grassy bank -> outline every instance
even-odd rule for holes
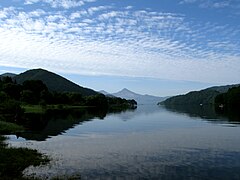
[[[13,134],[20,131],[23,131],[24,129],[23,127],[13,123],[2,121],[0,121],[0,134]]]
[[[43,156],[35,150],[33,150],[25,148],[13,148],[9,147],[4,143],[5,137],[1,136],[0,137],[0,160],[1,158],[0,165],[0,179],[4,179],[8,180],[13,179],[25,179],[22,173],[24,169],[32,165],[35,166],[39,166],[39,165],[47,163],[49,160],[45,157]]]
[[[46,163],[49,161],[46,157],[42,155],[35,150],[33,150],[25,148],[16,148],[8,147],[6,143],[5,144],[6,137],[0,135],[0,179],[8,180],[21,179],[26,179],[22,177],[22,172],[23,170],[31,165],[36,166]],[[0,134],[13,134],[17,132],[25,130],[24,129],[24,128],[13,123],[6,122],[4,121],[0,121]]]
[[[38,105],[21,105],[21,108],[24,109],[25,114],[26,113],[45,113],[47,109],[48,110],[55,110],[70,109],[80,109],[89,108],[89,106],[80,106],[64,105],[48,105],[44,106]]]

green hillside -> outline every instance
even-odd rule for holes
[[[91,89],[85,88],[78,85],[72,82],[61,76],[43,69],[32,69],[34,70],[29,70],[25,72],[15,76],[14,79],[18,82],[16,83],[22,84],[24,81],[29,80],[40,80],[48,87],[49,91],[64,92],[73,92],[80,93],[85,96],[98,94],[98,93]]]
[[[213,104],[214,102],[215,97],[221,93],[227,92],[229,88],[235,87],[239,85],[229,85],[225,86],[221,86],[211,87],[203,90],[197,91],[193,91],[188,93],[184,95],[172,96],[174,97],[169,98],[160,104],[171,105],[179,105],[183,104],[186,105],[190,105],[209,104]]]

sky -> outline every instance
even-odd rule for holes
[[[83,86],[98,90],[104,90],[110,92],[115,92],[127,88],[138,93],[162,96],[169,96],[218,85],[235,84],[240,82],[240,0],[106,0],[0,0],[0,74],[7,72],[19,73],[29,69],[42,68],[59,74]]]

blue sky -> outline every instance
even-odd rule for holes
[[[103,89],[110,92],[114,92],[126,87],[139,93],[163,96],[185,93],[191,90],[196,90],[214,85],[232,84],[240,82],[240,0],[234,0],[113,0],[0,0],[0,74],[9,71],[18,73],[28,69],[37,68],[43,68],[60,74],[81,85],[98,90]]]

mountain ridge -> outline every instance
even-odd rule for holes
[[[83,96],[94,95],[98,94],[97,92],[91,89],[80,86],[77,84],[55,73],[48,71],[44,69],[38,68],[40,69],[34,69],[28,70],[13,77],[14,81],[15,79],[17,83],[22,84],[24,81],[29,80],[40,80],[48,87],[49,91],[55,92],[53,91],[60,92],[70,92],[79,93],[83,95]]]
[[[129,100],[132,99],[136,100],[138,104],[156,104],[160,101],[162,101],[166,99],[168,97],[162,97],[154,96],[146,94],[144,95],[136,93],[126,88],[123,88],[123,89],[115,93],[111,93],[101,90],[103,91],[99,91],[105,95],[109,96],[109,95],[117,97],[124,98]]]
[[[8,73],[1,74],[0,77],[11,77],[11,78],[17,75],[18,74],[10,73],[6,72]]]
[[[197,91],[191,91],[185,94],[181,95],[174,96],[169,98],[162,102],[159,102],[159,104],[170,105],[184,105],[188,104],[188,105],[192,104],[193,105],[213,104],[214,104],[215,97],[220,94],[223,93],[227,92],[230,88],[239,86],[240,84],[231,84],[233,85],[215,86],[211,87]]]

